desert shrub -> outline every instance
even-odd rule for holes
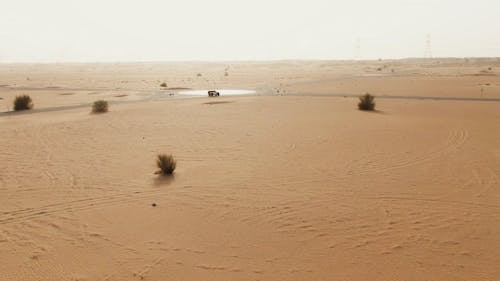
[[[167,175],[171,175],[174,171],[176,167],[176,162],[172,155],[163,154],[159,154],[157,157],[157,165],[159,169],[160,169],[159,174]]]
[[[92,110],[93,113],[104,113],[108,111],[108,102],[104,100],[98,100],[93,103]]]
[[[167,87],[167,83],[164,82],[159,85],[162,87]]]
[[[359,110],[366,110],[371,111],[375,109],[375,104],[374,99],[376,98],[368,93],[366,93],[366,94],[358,98],[361,100],[359,101],[358,106]]]
[[[16,96],[15,100],[14,101],[14,110],[17,111],[24,110],[28,110],[33,108],[33,103],[31,97],[28,95],[23,95],[19,96]]]

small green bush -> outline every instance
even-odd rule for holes
[[[160,84],[160,87],[167,87],[167,83],[164,82]]]
[[[108,112],[108,102],[104,100],[98,100],[93,103],[92,110],[93,113],[103,113]]]
[[[367,93],[363,96],[359,97],[360,101],[358,104],[359,111],[360,110],[369,111],[373,111],[375,108],[375,104],[374,99],[376,98],[368,93]]]
[[[17,111],[24,110],[28,110],[33,108],[33,103],[31,97],[28,95],[23,95],[19,96],[16,96],[15,100],[14,101],[14,110]]]
[[[158,173],[160,174],[167,175],[171,175],[174,171],[176,167],[176,162],[172,155],[163,154],[159,154],[157,157],[157,165],[160,170]]]

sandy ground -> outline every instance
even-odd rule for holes
[[[495,280],[500,278],[500,131],[498,127],[500,119],[500,60],[447,59],[356,62],[192,63],[79,64],[53,65],[0,65],[0,280]],[[240,97],[194,98],[180,96],[177,87],[198,89],[211,88],[254,89],[258,94]],[[173,153],[179,163],[174,178],[160,178],[155,175],[155,155],[164,152]],[[8,113],[15,95],[30,94],[36,109],[27,113]],[[377,95],[377,112],[358,112],[356,96],[367,91]],[[102,98],[111,101],[109,114],[90,115],[90,102]],[[160,89],[163,81],[172,89]]]

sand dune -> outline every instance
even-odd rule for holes
[[[500,60],[420,60],[361,62],[188,63],[37,65],[0,65],[0,111],[8,111],[15,95],[28,93],[34,99],[35,111],[20,114],[0,113],[0,261],[0,280],[496,280],[500,275],[500,153],[499,142],[500,103],[489,100],[500,98],[500,79],[495,75],[474,75],[489,67],[500,70]],[[362,93],[414,97],[482,98],[486,100],[459,100],[377,99],[377,112],[363,112],[356,110],[357,95]],[[257,90],[255,95],[212,98],[204,97],[182,97],[177,93],[184,88],[197,89],[219,88]],[[179,164],[173,178],[162,179],[155,175],[155,156],[163,152],[173,153]],[[102,98],[110,100],[110,113],[90,115],[90,102]],[[172,89],[160,89],[163,81]],[[381,72],[387,75],[367,76]]]

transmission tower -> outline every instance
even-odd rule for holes
[[[360,38],[358,38],[356,39],[355,52],[355,60],[359,60],[361,55],[361,45]]]
[[[426,47],[424,55],[424,58],[431,58],[433,57],[432,54],[431,36],[430,33],[429,35],[428,33],[426,40]]]

